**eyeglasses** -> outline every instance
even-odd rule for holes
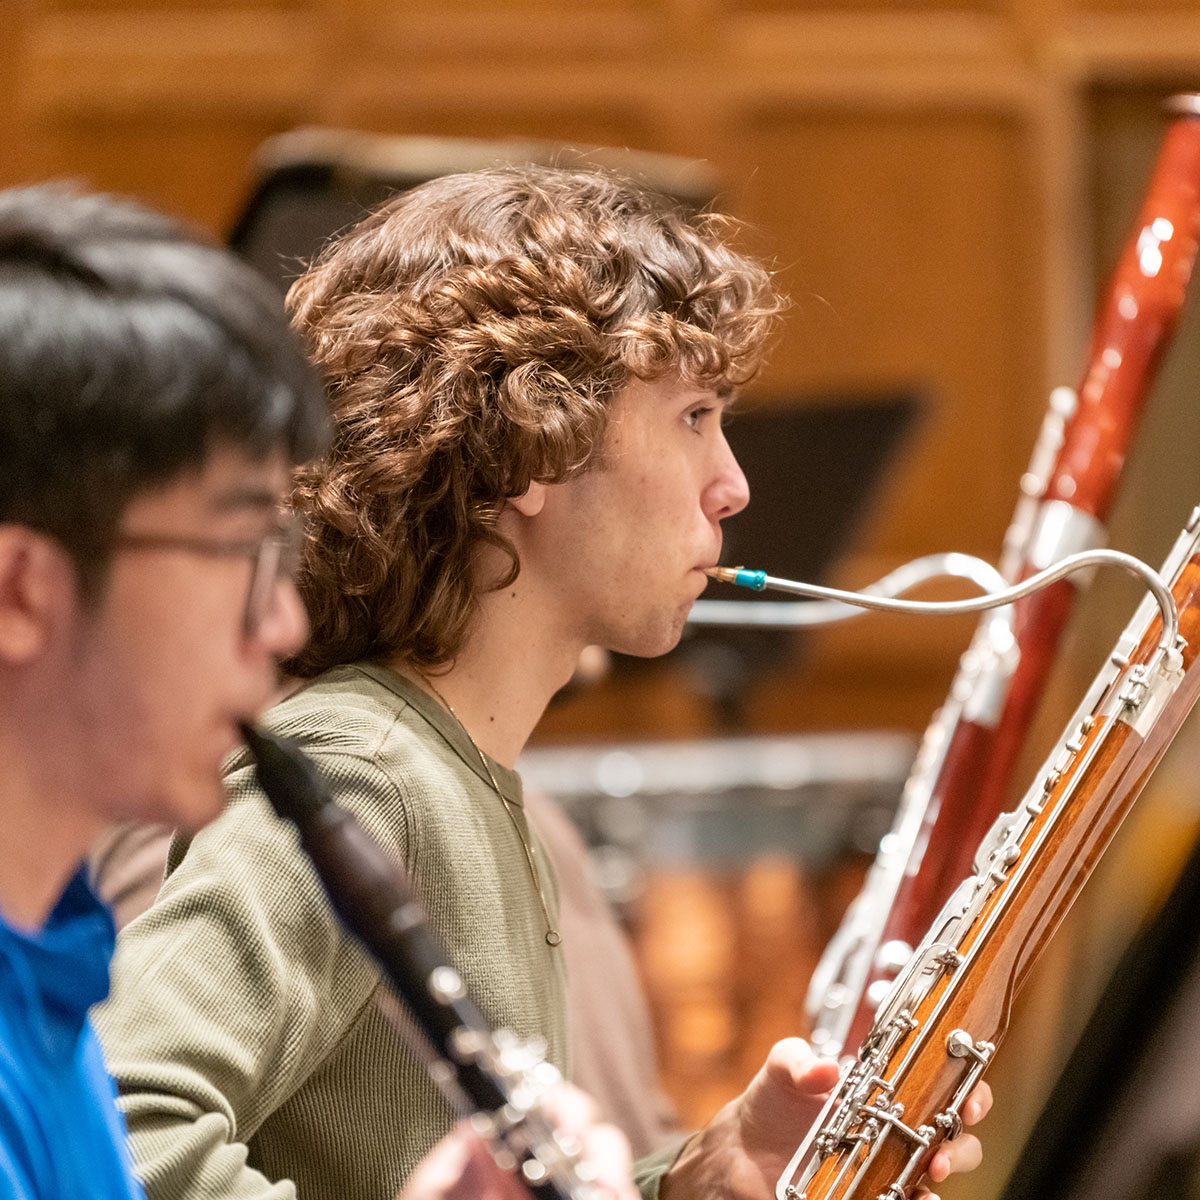
[[[282,580],[294,578],[299,562],[303,528],[299,521],[289,518],[257,540],[212,540],[184,535],[125,533],[118,535],[117,544],[120,548],[136,551],[171,551],[210,557],[237,557],[249,559],[252,567],[243,616],[243,632],[248,638],[257,634],[269,612],[276,588]]]

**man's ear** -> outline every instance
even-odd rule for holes
[[[75,577],[64,552],[46,537],[24,526],[0,524],[0,661],[15,666],[31,661],[43,651],[63,608],[64,589],[73,589]]]
[[[517,510],[522,516],[533,517],[540,513],[545,503],[548,485],[534,480],[523,495],[510,498],[507,503]]]

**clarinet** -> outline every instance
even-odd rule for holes
[[[939,1146],[962,1130],[961,1106],[994,1058],[1008,1024],[1013,999],[1200,694],[1200,508],[1196,508],[1160,572],[1171,594],[1144,599],[1032,786],[1015,809],[1000,815],[977,849],[972,874],[957,887],[884,998],[857,1058],[845,1066],[838,1085],[778,1183],[777,1200],[902,1200],[911,1195]]]
[[[954,678],[949,697],[926,732],[892,826],[856,898],[813,974],[806,1003],[815,1048],[831,1056],[858,1045],[870,1025],[877,1006],[922,933],[970,865],[970,851],[1008,800],[1011,777],[1077,592],[1066,580],[1020,603],[1009,615],[991,615],[980,624]],[[1101,545],[1127,446],[1136,429],[1148,390],[1182,309],[1200,235],[1200,96],[1177,96],[1167,106],[1176,115],[1169,126],[1136,224],[1099,307],[1087,362],[1079,389],[1055,388],[1004,544],[999,573],[1012,583],[1071,553]]]
[[[507,1030],[494,1031],[467,993],[463,981],[429,929],[424,912],[407,879],[351,813],[336,804],[314,764],[289,740],[244,723],[241,732],[255,759],[257,779],[278,815],[294,823],[332,906],[348,930],[365,946],[407,1005],[416,1023],[416,1030],[394,1003],[379,1006],[407,1040],[417,1033],[421,1043],[415,1047],[427,1063],[431,1076],[456,1111],[470,1114],[474,1129],[489,1142],[498,1165],[515,1171],[538,1200],[597,1200],[603,1194],[589,1165],[580,1161],[572,1139],[558,1133],[542,1105],[547,1091],[562,1081],[557,1069],[543,1058],[542,1046],[523,1042]]]

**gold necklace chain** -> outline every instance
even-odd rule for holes
[[[504,795],[484,754],[452,706],[427,676],[420,674],[421,679],[452,717],[474,749],[493,789],[518,836],[546,924],[545,941],[550,947],[558,947],[563,939],[551,920],[548,906],[531,844],[513,808],[513,803]]]

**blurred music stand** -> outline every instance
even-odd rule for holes
[[[427,181],[450,174],[516,163],[565,166],[578,164],[605,168],[637,180],[695,210],[710,205],[717,191],[716,173],[700,161],[655,153],[589,146],[573,147],[542,141],[502,141],[404,136],[312,127],[287,132],[264,141],[256,155],[257,180],[229,236],[229,244],[238,254],[285,290],[326,242],[392,196]]]
[[[815,396],[763,405],[734,415],[725,434],[749,481],[752,500],[743,512],[724,521],[723,563],[761,569],[780,577],[819,583],[848,547],[918,413],[917,395],[901,392],[871,395]],[[713,701],[724,729],[735,730],[743,726],[742,709],[753,681],[761,671],[779,663],[803,644],[803,634],[782,630],[689,625],[682,643],[668,658],[684,664],[699,689]],[[776,601],[742,589],[712,585],[704,596],[758,605]],[[619,669],[635,669],[636,660],[616,656]]]

